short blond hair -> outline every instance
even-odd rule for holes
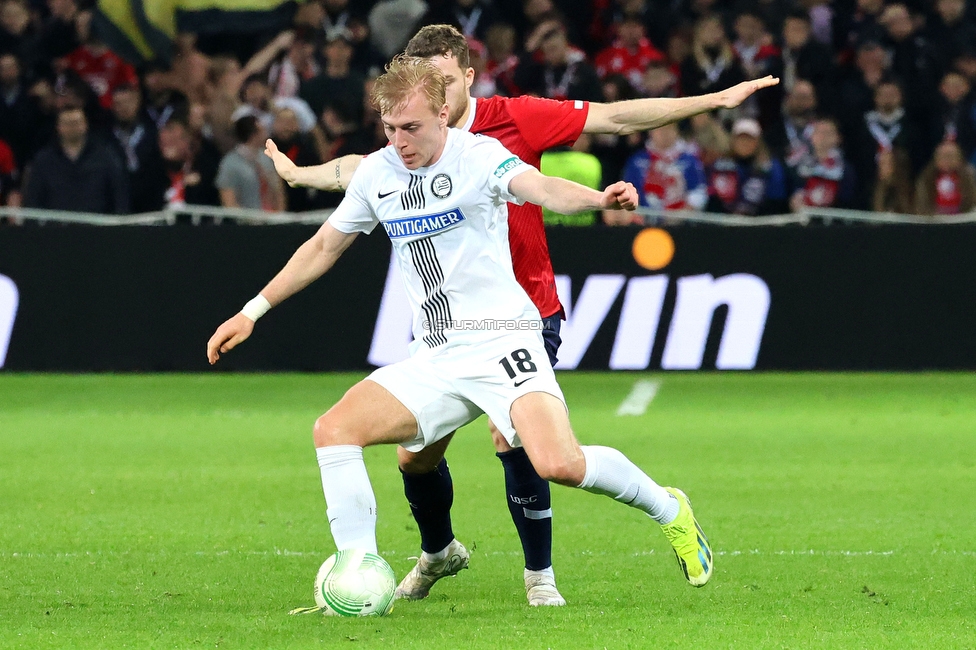
[[[398,55],[385,68],[386,72],[375,80],[370,95],[371,104],[382,116],[402,108],[414,93],[419,93],[424,97],[428,105],[436,115],[446,103],[446,81],[444,76],[436,66],[427,59],[402,55]]]

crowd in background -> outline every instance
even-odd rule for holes
[[[177,35],[171,59],[133,65],[111,51],[88,0],[0,0],[0,205],[128,215],[188,204],[298,211],[336,206],[342,195],[282,185],[263,149],[268,135],[298,165],[314,165],[348,153],[368,153],[387,144],[378,115],[367,106],[370,82],[423,24],[452,23],[468,37],[475,76],[473,96],[530,94],[548,98],[607,102],[643,97],[679,97],[715,92],[747,79],[774,74],[781,85],[762,91],[735,110],[700,115],[683,123],[640,134],[583,136],[571,150],[546,153],[542,170],[585,178],[595,188],[622,178],[637,186],[644,206],[661,209],[690,209],[749,215],[776,214],[817,206],[933,215],[969,212],[976,204],[976,102],[976,4],[962,0],[417,0],[311,0],[294,6],[291,27],[277,33]],[[579,223],[626,224],[637,218],[630,213],[607,213]]]

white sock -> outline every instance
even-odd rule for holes
[[[375,535],[376,517],[376,503],[363,459],[362,447],[351,445],[338,445],[316,449],[331,531],[338,550],[360,549],[373,553],[377,552]]]
[[[579,487],[587,491],[612,497],[616,500],[641,510],[662,525],[667,524],[674,520],[679,510],[679,503],[674,497],[651,479],[638,467],[616,449],[602,446],[581,446],[586,464],[584,480]]]

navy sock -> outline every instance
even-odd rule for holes
[[[549,483],[540,477],[532,465],[524,449],[518,448],[496,454],[504,466],[508,505],[514,522],[521,540],[525,561],[525,567],[530,570],[541,570],[551,567],[552,533],[552,516]]]
[[[420,531],[422,550],[428,553],[436,553],[444,549],[454,538],[451,522],[450,512],[453,502],[453,483],[446,459],[442,459],[434,471],[424,474],[409,474],[401,471],[404,485],[404,492]]]

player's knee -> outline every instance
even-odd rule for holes
[[[316,448],[329,446],[353,444],[357,444],[361,445],[361,442],[354,439],[347,427],[342,426],[339,418],[335,417],[330,411],[317,419],[313,428],[313,435],[314,443]]]
[[[426,474],[434,471],[437,467],[442,457],[433,458],[423,454],[418,454],[408,451],[402,447],[398,447],[397,451],[399,467],[401,471],[407,474]]]
[[[538,474],[544,479],[555,483],[572,487],[580,486],[585,475],[585,461],[581,453],[564,456],[552,456],[539,460],[533,459],[532,462]]]

